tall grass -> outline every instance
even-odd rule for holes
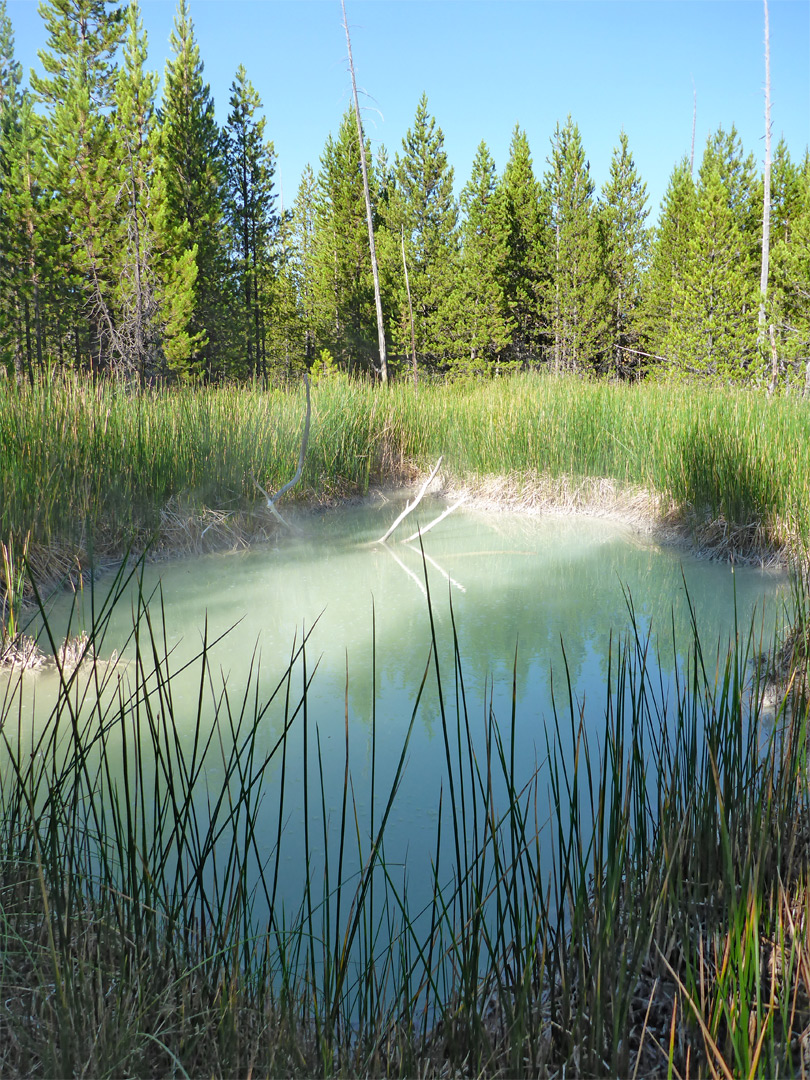
[[[312,433],[301,484],[287,498],[327,498],[365,492],[370,481],[396,477],[403,467],[432,463],[443,453],[445,472],[459,480],[510,473],[529,485],[539,477],[566,478],[604,477],[663,496],[676,508],[738,528],[756,530],[765,544],[803,546],[810,533],[810,414],[802,398],[768,397],[745,391],[662,385],[620,385],[526,376],[487,382],[427,385],[415,392],[405,383],[386,390],[341,379],[324,380],[314,388]],[[30,530],[33,549],[42,544],[117,553],[136,537],[141,541],[158,529],[161,510],[171,498],[193,510],[207,505],[229,512],[248,509],[258,503],[252,475],[268,490],[277,490],[294,472],[303,424],[304,388],[259,390],[241,387],[186,389],[135,395],[113,385],[64,380],[32,387],[0,384],[0,536],[20,546]]]
[[[697,624],[670,692],[652,676],[649,639],[636,625],[629,596],[630,630],[612,644],[600,737],[591,739],[593,702],[577,702],[566,672],[558,673],[553,716],[546,717],[547,759],[526,784],[515,762],[515,712],[502,717],[468,697],[463,662],[463,628],[451,621],[453,671],[443,669],[435,600],[426,601],[432,644],[424,670],[413,673],[409,723],[393,771],[384,774],[371,754],[369,818],[359,815],[348,737],[340,759],[324,754],[307,706],[315,671],[304,639],[295,642],[268,698],[259,696],[257,671],[238,689],[216,676],[216,643],[205,635],[194,665],[200,682],[195,716],[179,715],[172,696],[175,674],[159,598],[136,591],[130,662],[104,664],[106,627],[115,604],[129,603],[128,571],[121,569],[106,597],[93,596],[85,665],[69,669],[57,660],[60,693],[47,722],[31,728],[22,722],[26,677],[8,679],[0,701],[0,1002],[1,1075],[533,1075],[796,1075],[809,1034],[807,699],[792,670],[774,716],[763,712],[762,643],[754,627],[739,627],[727,651],[702,640]],[[385,839],[427,680],[436,683],[444,770],[434,850],[423,853],[432,883],[431,899],[419,912],[409,905],[407,873],[386,860]],[[305,877],[297,904],[280,904],[287,806],[286,765],[296,744],[305,757]],[[283,706],[280,736],[263,755],[257,735],[273,701]],[[344,776],[337,821],[326,805],[326,770]],[[271,800],[264,779],[272,762],[279,778]],[[259,840],[270,833],[270,858]],[[372,748],[380,736],[372,714]]]

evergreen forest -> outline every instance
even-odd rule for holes
[[[276,156],[258,93],[241,65],[230,84],[228,121],[220,128],[186,0],[179,0],[160,98],[158,74],[147,70],[147,43],[137,3],[124,7],[113,0],[41,0],[48,45],[40,54],[44,73],[25,82],[4,0],[0,0],[0,371],[30,380],[57,370],[120,376],[131,382],[277,380],[317,366],[370,375],[381,373],[357,125],[350,109],[301,179],[292,208],[282,207],[276,182]],[[411,126],[393,155],[366,145],[387,347],[392,369],[409,374],[493,375],[524,367],[634,379],[659,373],[770,385],[806,385],[810,377],[810,156],[795,160],[782,140],[774,150],[770,181],[770,261],[762,294],[763,171],[732,128],[718,128],[695,159],[675,162],[656,225],[626,134],[619,130],[607,182],[597,192],[579,129],[570,115],[551,134],[546,157],[534,154],[521,127],[514,128],[508,162],[500,175],[484,141],[479,146],[469,178],[460,186],[447,156],[442,129],[422,94]]]

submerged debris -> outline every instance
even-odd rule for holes
[[[18,634],[3,640],[0,644],[0,668],[12,669],[39,670],[45,665],[46,657],[39,648],[35,639],[22,634]]]

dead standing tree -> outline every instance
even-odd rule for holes
[[[767,0],[763,0],[764,6],[765,94],[765,144],[761,266],[759,318],[758,319],[760,347],[764,345],[764,339],[766,323],[766,308],[768,297],[770,233],[771,183],[771,119],[769,13]],[[776,387],[778,376],[778,362],[774,328],[772,321],[769,326],[769,335],[771,355],[771,376],[768,389],[772,393]]]
[[[388,383],[388,371],[385,335],[373,223],[373,218],[370,194],[363,128],[359,104],[349,31],[345,6],[345,0],[341,0],[343,20],[347,43],[348,57],[358,135],[361,167],[365,200],[375,298],[378,334],[380,366],[379,371],[383,383]]]

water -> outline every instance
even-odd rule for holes
[[[394,880],[407,883],[410,909],[417,912],[432,894],[430,862],[435,853],[441,794],[445,832],[445,867],[451,862],[447,745],[456,769],[457,688],[453,644],[453,620],[457,633],[473,749],[483,762],[487,718],[493,714],[509,737],[515,678],[514,777],[520,788],[545,761],[554,708],[568,716],[567,671],[577,713],[597,738],[604,724],[609,648],[630,626],[630,609],[659,656],[664,693],[691,638],[690,598],[702,639],[713,650],[733,634],[735,603],[741,626],[757,611],[766,639],[783,615],[784,575],[700,561],[675,548],[665,548],[616,523],[582,517],[537,517],[458,510],[423,538],[424,547],[394,542],[417,527],[412,515],[387,547],[374,544],[402,506],[382,500],[305,517],[302,536],[281,536],[274,545],[243,552],[177,560],[145,568],[145,592],[160,584],[172,681],[173,718],[179,746],[192,753],[202,684],[198,663],[180,670],[199,653],[204,634],[211,643],[212,676],[204,688],[203,726],[209,728],[224,685],[233,715],[239,712],[246,685],[254,681],[247,712],[269,700],[287,668],[294,644],[309,635],[290,682],[290,707],[285,714],[286,687],[276,694],[257,727],[253,748],[256,762],[269,755],[252,865],[274,866],[279,819],[280,737],[309,677],[306,720],[300,711],[287,733],[277,908],[289,919],[302,901],[308,852],[311,881],[322,881],[327,853],[334,883],[344,805],[348,806],[349,837],[343,869],[350,876],[367,856],[389,797],[414,709],[415,720],[385,837],[385,861]],[[27,740],[45,723],[57,690],[56,676],[47,673],[25,678],[13,722]],[[114,610],[103,648],[123,653],[113,684],[134,680],[131,605],[123,601]],[[194,794],[201,816],[222,786],[239,782],[226,774],[225,758],[215,739]],[[431,598],[449,737],[446,745],[434,666],[430,668],[417,709],[416,705],[432,642],[427,592]],[[66,626],[71,600],[61,595],[52,605],[51,625]],[[417,513],[423,526],[442,507],[426,500]],[[90,617],[87,594],[72,615],[79,625]],[[114,736],[106,746],[114,764],[121,756]],[[351,788],[344,788],[347,739]],[[255,908],[260,920],[268,915],[266,897]]]

